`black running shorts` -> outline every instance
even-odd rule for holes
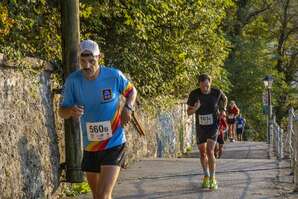
[[[228,118],[227,121],[228,124],[235,124],[236,123],[236,119],[234,118],[232,119]]]
[[[110,165],[121,166],[122,163],[124,159],[125,151],[125,144],[123,144],[118,146],[102,151],[91,152],[89,151],[84,151],[83,156],[82,164],[81,165],[82,171],[89,172],[95,172],[100,173],[100,170],[101,166],[106,165]]]
[[[219,144],[223,145],[224,143],[224,138],[222,136],[218,136],[217,141]]]
[[[238,134],[243,134],[243,128],[238,129],[237,127],[236,132]]]
[[[218,133],[218,126],[216,125],[211,126],[207,127],[203,126],[205,127],[199,126],[197,128],[197,133],[196,137],[197,139],[197,143],[198,145],[204,143],[206,143],[208,139],[210,139],[216,142],[217,141]]]

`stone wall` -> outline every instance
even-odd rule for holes
[[[183,153],[187,150],[191,148],[194,142],[194,117],[188,117],[186,114],[186,104],[178,104],[172,110],[166,111],[160,111],[158,115],[154,117],[150,116],[143,112],[137,112],[136,114],[138,119],[143,127],[145,131],[146,137],[140,137],[135,129],[132,124],[127,130],[128,160],[136,160],[143,157],[176,157]]]
[[[52,94],[53,84],[51,81],[52,66],[46,62],[38,59],[28,58],[14,62],[8,60],[0,53],[0,162],[0,199],[21,198],[27,199],[34,198],[57,198],[61,190],[59,188],[61,178],[59,172],[59,167],[60,163],[64,162],[64,146],[63,121],[58,115],[57,110],[60,96]],[[175,157],[181,153],[185,152],[187,148],[191,147],[193,139],[193,118],[186,116],[185,109],[185,105],[179,104],[172,110],[165,112],[160,112],[155,118],[141,111],[136,112],[137,117],[146,132],[146,137],[140,137],[132,124],[127,129],[127,162],[132,162],[144,157]]]
[[[18,62],[13,62],[6,60],[4,56],[0,54],[0,160],[0,199],[22,198],[26,199],[33,198],[49,198],[54,190],[58,187],[59,183],[58,171],[59,165],[59,152],[57,142],[57,135],[55,129],[51,98],[50,85],[49,81],[51,66],[43,61],[36,59],[25,59]],[[34,70],[23,70],[25,66],[33,67]],[[41,71],[35,74],[35,70]]]

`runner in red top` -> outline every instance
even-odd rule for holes
[[[223,112],[222,112],[219,119],[219,134],[217,140],[216,148],[215,149],[215,155],[218,159],[222,156],[224,143],[224,137],[226,132],[228,128],[228,125],[226,119],[226,114]]]
[[[228,120],[227,118],[229,133],[229,137],[231,142],[234,142],[236,138],[236,117],[239,115],[240,111],[235,102],[236,101],[231,101],[228,107],[227,114],[228,114],[227,116]]]

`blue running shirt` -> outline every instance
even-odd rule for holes
[[[236,123],[237,129],[243,129],[245,124],[245,122],[244,118],[240,117],[237,117],[236,119]]]
[[[128,97],[133,89],[133,85],[126,79],[122,72],[116,69],[102,66],[100,68],[100,73],[95,80],[86,80],[80,69],[70,74],[68,78],[66,79],[63,91],[63,97],[60,106],[65,108],[77,105],[84,107],[84,114],[80,117],[80,121],[82,133],[84,150],[89,151],[102,151],[122,144],[126,142],[124,130],[121,124],[120,99],[121,95]]]

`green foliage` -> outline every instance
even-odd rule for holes
[[[269,63],[262,63],[263,61],[261,53],[262,53],[262,44],[255,42],[249,41],[245,41],[238,45],[241,46],[240,53],[236,52],[234,59],[230,62],[226,62],[226,66],[230,73],[230,79],[233,83],[233,87],[229,97],[231,101],[232,100],[236,100],[237,104],[240,108],[241,112],[247,120],[248,124],[249,125],[258,132],[265,132],[265,118],[262,114],[262,102],[263,84],[262,80],[267,73],[268,69]]]
[[[184,0],[151,1],[147,0],[143,1],[133,0],[126,1],[116,0],[93,1],[89,0],[80,0],[81,39],[90,38],[98,42],[105,55],[104,63],[118,67],[124,72],[129,73],[140,94],[140,98],[143,104],[153,105],[162,108],[170,107],[180,99],[186,97],[190,90],[196,87],[196,75],[202,72],[207,72],[212,75],[216,86],[228,92],[230,85],[226,71],[222,67],[228,54],[228,45],[220,26],[226,15],[226,9],[234,4],[229,0],[188,1]],[[61,62],[61,44],[59,7],[51,1],[11,1],[7,0],[1,3],[2,17],[0,23],[0,48],[2,52],[13,55],[10,49],[14,49],[24,56],[35,56],[47,60],[57,60]]]
[[[162,107],[171,104],[168,99],[177,99],[185,97],[190,90],[196,86],[196,82],[195,78],[198,73],[205,72],[211,73],[214,78],[222,77],[220,81],[215,81],[216,85],[228,91],[229,86],[226,73],[222,66],[228,52],[227,48],[228,44],[221,33],[219,26],[225,16],[225,8],[231,5],[230,1],[126,1],[115,1],[105,1],[99,3],[92,1],[81,1],[87,4],[92,8],[91,15],[82,19],[82,36],[85,38],[91,38],[100,43],[105,54],[106,62],[121,68],[124,72],[129,72],[141,96]]]
[[[77,196],[81,194],[85,194],[91,192],[91,188],[89,186],[87,182],[82,182],[84,183],[77,183],[71,184],[71,185],[66,187],[64,191],[65,195],[68,196]]]
[[[230,98],[235,99],[240,107],[241,111],[246,118],[251,132],[252,137],[258,140],[265,138],[266,126],[266,119],[262,112],[262,95],[264,88],[262,80],[266,75],[270,74],[274,76],[273,93],[273,103],[274,111],[279,121],[284,120],[283,118],[287,117],[287,111],[292,106],[297,107],[297,94],[295,98],[294,93],[297,93],[297,87],[290,87],[295,79],[295,73],[298,71],[297,60],[293,55],[298,49],[294,50],[295,43],[291,34],[286,40],[283,45],[283,52],[291,51],[291,56],[286,53],[279,54],[278,49],[282,31],[285,28],[287,33],[293,27],[291,20],[295,19],[294,15],[288,22],[288,28],[282,27],[282,17],[285,13],[285,9],[281,5],[284,1],[278,3],[267,0],[251,0],[249,1],[238,1],[236,6],[233,11],[234,14],[229,16],[224,23],[227,36],[232,43],[232,49],[229,58],[226,62],[225,67],[229,72],[229,79],[233,86],[230,94]],[[292,11],[298,9],[298,4],[289,4],[289,11],[286,11],[290,17]],[[281,60],[282,70],[278,66]],[[298,30],[292,34],[298,34]]]
[[[60,59],[61,55],[61,50],[60,19],[59,9],[53,5],[46,2],[45,0],[41,1],[13,1],[5,0],[0,3],[0,27],[0,52],[5,53],[9,53],[11,52],[4,49],[14,49],[14,51],[18,51],[24,56],[35,56],[50,61]]]

